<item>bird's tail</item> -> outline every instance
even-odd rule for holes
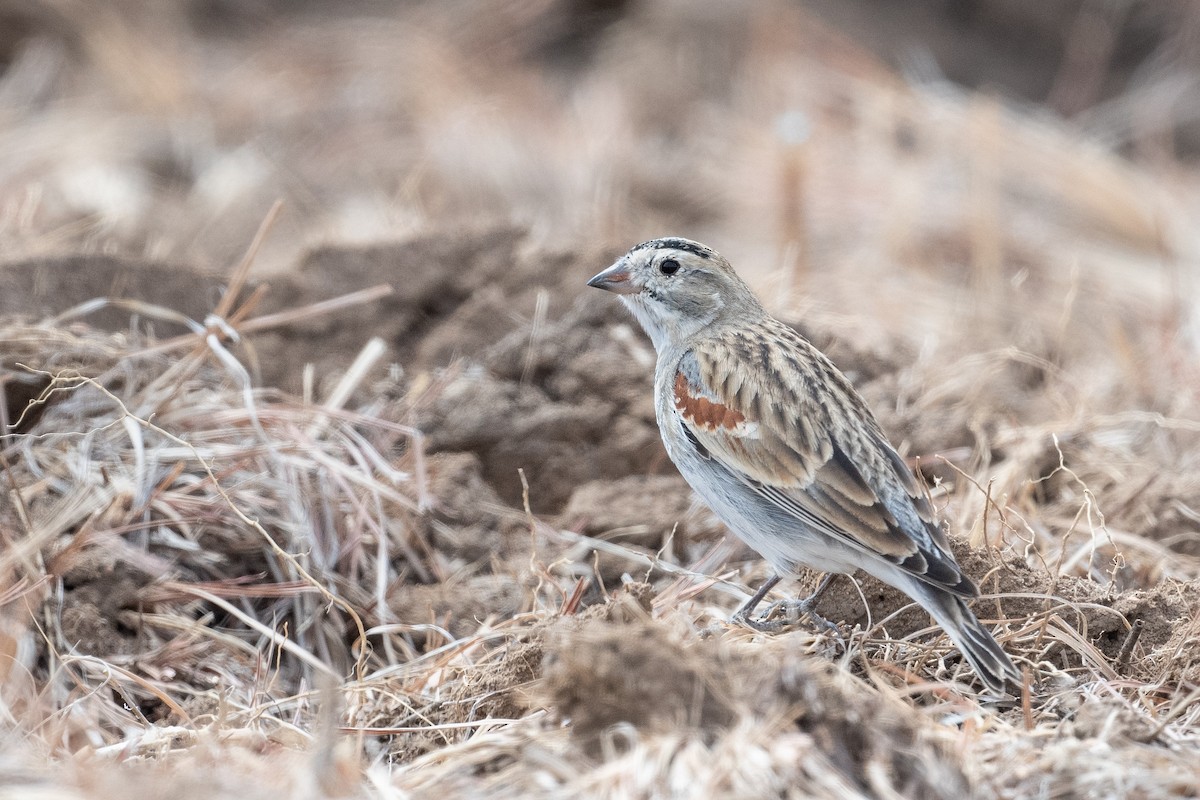
[[[1022,674],[992,634],[979,620],[963,598],[934,586],[917,581],[911,593],[949,635],[983,682],[989,689],[1001,693],[1018,688],[1022,683]]]

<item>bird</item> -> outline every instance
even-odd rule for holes
[[[726,259],[708,246],[684,238],[670,237],[641,242],[586,284],[617,294],[648,335],[656,352],[654,399],[657,423],[668,455],[688,484],[734,534],[768,562],[775,572],[734,615],[732,621],[770,631],[769,620],[751,615],[777,581],[805,565],[827,573],[818,591],[795,606],[811,613],[813,601],[833,576],[861,570],[909,595],[944,629],[988,689],[1002,694],[1022,683],[1022,673],[967,604],[980,590],[959,566],[911,469],[891,444],[864,399],[831,360],[792,327],[772,317]]]

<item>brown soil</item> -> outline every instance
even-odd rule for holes
[[[434,511],[414,521],[419,539],[440,556],[444,577],[434,584],[398,584],[390,596],[391,612],[401,619],[444,625],[455,637],[528,609],[529,523],[521,509],[526,488],[533,513],[554,516],[562,527],[653,554],[669,544],[686,562],[720,531],[676,475],[662,450],[652,417],[649,348],[617,305],[581,296],[582,279],[591,269],[541,251],[520,248],[522,233],[511,228],[450,236],[428,236],[384,247],[315,250],[296,275],[271,278],[268,311],[299,306],[388,281],[400,270],[405,277],[388,300],[357,313],[250,340],[264,376],[287,387],[301,364],[346,365],[365,337],[383,335],[417,383],[428,386],[411,406],[412,422],[425,433]],[[1179,646],[1175,632],[1195,615],[1194,585],[1167,582],[1148,590],[1113,594],[1090,581],[1052,575],[1013,552],[1000,557],[955,541],[960,561],[997,600],[980,600],[981,611],[1000,619],[1024,619],[1047,613],[1061,600],[1084,606],[1067,614],[1107,658],[1115,659],[1132,622],[1141,621],[1140,639],[1122,671],[1179,662],[1166,652]],[[220,283],[192,272],[125,260],[99,259],[82,285],[66,279],[72,260],[7,266],[12,276],[58,290],[35,293],[33,307],[49,314],[82,301],[103,285],[107,293],[142,286],[134,297],[203,318],[203,298],[219,297]],[[137,590],[145,574],[108,558],[105,563],[87,557],[64,573],[63,627],[70,644],[91,655],[127,655],[138,646]],[[899,592],[868,578],[835,581],[818,606],[818,613],[849,628],[867,629],[869,620],[888,621],[871,632],[901,639],[929,627],[928,617]],[[896,366],[881,356],[858,353],[826,335],[809,331],[857,377],[867,393],[886,390]],[[631,568],[625,559],[593,555],[603,585],[618,582]],[[1065,671],[1079,669],[1078,654],[1061,644],[1046,647],[1042,657]],[[553,298],[538,321],[531,320],[540,291]],[[943,427],[925,434],[917,428],[914,441],[954,434]],[[1195,670],[1186,657],[1171,672]],[[90,321],[120,321],[115,311]],[[547,273],[544,263],[558,259],[563,266]]]

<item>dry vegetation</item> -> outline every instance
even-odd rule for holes
[[[793,4],[486,2],[325,4],[0,1],[0,390],[0,798],[490,797],[735,798],[780,797],[1194,797],[1200,794],[1200,374],[1197,268],[1200,177],[1163,146],[1165,118],[1145,118],[1127,159],[1074,125],[939,81],[907,82]],[[707,241],[728,254],[771,303],[849,372],[926,481],[985,597],[976,606],[1030,677],[1023,698],[987,699],[942,634],[906,598],[872,581],[839,579],[818,610],[842,623],[840,639],[805,627],[766,637],[724,623],[767,567],[724,536],[665,460],[652,419],[649,346],[611,299],[587,294],[582,282],[632,242],[669,232]],[[783,586],[801,593],[816,575]]]

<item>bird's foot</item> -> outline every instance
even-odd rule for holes
[[[778,576],[773,577],[763,584],[751,599],[730,617],[731,623],[747,627],[760,632],[773,633],[795,626],[802,616],[807,616],[817,627],[833,634],[840,639],[840,630],[836,624],[816,613],[815,608],[818,600],[830,583],[834,575],[827,574],[812,595],[802,599],[787,599],[774,602],[761,616],[752,617],[753,611],[769,591],[779,580]]]
[[[778,601],[770,605],[760,619],[771,622],[778,620],[786,627],[794,626],[799,623],[802,617],[806,616],[818,629],[822,629],[832,634],[840,636],[840,629],[837,624],[817,613],[815,609],[816,603],[813,597],[801,599],[786,599]]]
[[[731,623],[766,633],[775,633],[797,626],[805,615],[818,628],[839,637],[841,632],[837,624],[816,613],[811,597],[803,599],[784,599],[771,604],[761,616],[751,617],[745,609],[741,609],[730,618]]]
[[[732,624],[749,628],[756,631],[767,633],[776,633],[794,624],[793,620],[770,618],[770,608],[765,615],[757,617],[751,617],[746,608],[741,608],[729,618]]]

